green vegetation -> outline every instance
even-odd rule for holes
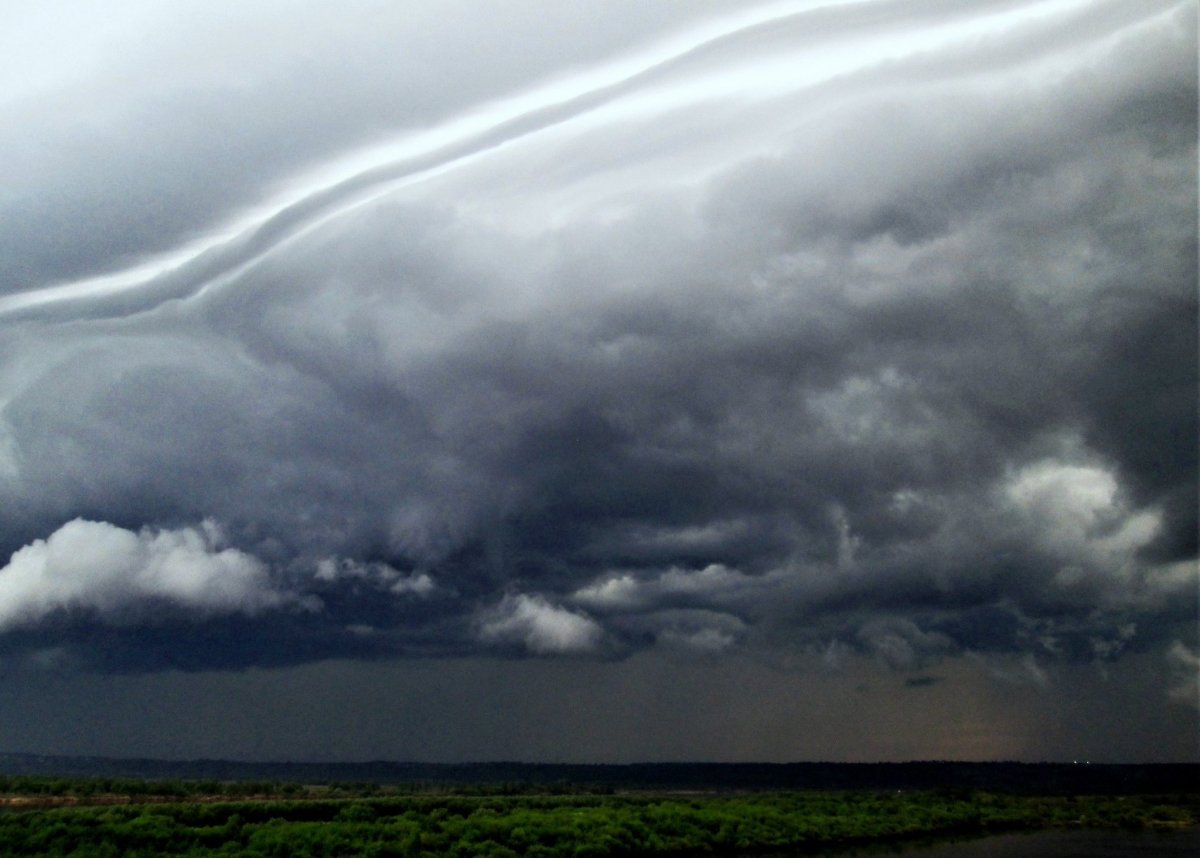
[[[1200,796],[1054,797],[968,792],[838,792],[715,794],[534,795],[400,794],[393,788],[289,787],[295,798],[272,794],[272,784],[254,784],[256,799],[233,800],[230,789],[244,790],[247,784],[146,784],[135,794],[132,782],[99,783],[86,794],[76,782],[65,782],[61,793],[49,791],[50,778],[39,784],[0,778],[0,788],[26,787],[23,798],[131,803],[25,808],[10,805],[0,816],[0,855],[110,856],[195,855],[304,856],[584,856],[736,854],[813,851],[826,847],[909,838],[1065,826],[1129,827],[1188,825],[1200,822]],[[172,789],[191,790],[169,802]]]

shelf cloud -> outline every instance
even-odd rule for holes
[[[220,7],[118,3],[106,29],[83,6],[68,26],[23,3],[1,45],[15,60],[0,83],[0,645],[9,664],[33,663],[50,649],[104,674],[270,667],[331,659],[484,658],[617,662],[650,652],[775,663],[839,653],[871,661],[929,695],[953,685],[939,665],[964,656],[1010,665],[1105,664],[1147,653],[1177,672],[1195,659],[1197,586],[1197,12],[1190,2],[945,2],[486,4],[443,4]]]

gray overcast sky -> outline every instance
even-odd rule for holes
[[[149,756],[346,759],[1200,759],[1197,525],[1197,10],[1187,0],[850,0],[762,2],[239,2],[9,2],[0,17],[0,750]]]

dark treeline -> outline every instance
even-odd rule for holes
[[[1109,764],[919,762],[897,763],[715,763],[541,764],[509,762],[454,764],[386,762],[326,763],[245,762],[217,760],[180,761],[0,754],[0,775],[229,782],[414,784],[458,786],[488,784],[518,784],[547,788],[569,784],[576,788],[738,790],[850,790],[939,789],[983,790],[1040,794],[1144,794],[1192,791],[1200,781],[1200,764],[1113,765]]]

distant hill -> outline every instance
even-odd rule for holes
[[[768,790],[823,790],[978,789],[1027,793],[1090,794],[1200,792],[1200,764],[1155,764],[1133,765],[994,762],[814,763],[700,763],[550,764],[507,762],[452,764],[390,762],[333,763],[131,759],[0,753],[0,774],[158,779],[259,780],[305,783],[337,783],[416,784],[453,786],[472,784],[584,785],[629,789]]]

